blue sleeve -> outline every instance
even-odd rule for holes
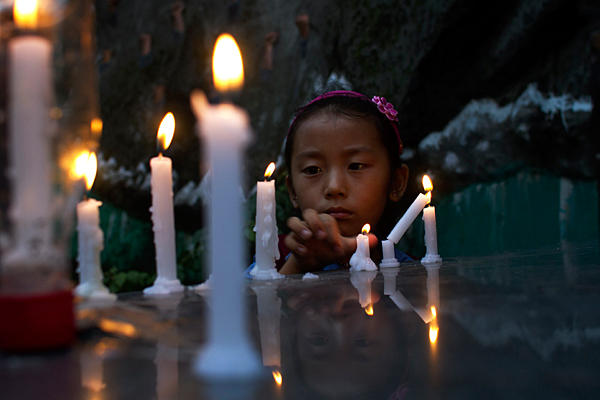
[[[410,262],[414,261],[412,258],[405,253],[399,250],[395,247],[395,255],[397,259],[400,263],[406,262]]]

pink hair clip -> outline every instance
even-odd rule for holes
[[[381,113],[385,114],[388,119],[392,121],[398,122],[397,112],[394,108],[393,104],[389,103],[384,97],[375,96],[370,100],[377,105],[378,109]]]

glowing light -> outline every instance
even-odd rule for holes
[[[102,318],[99,322],[99,328],[104,331],[110,333],[122,335],[128,337],[133,337],[137,336],[137,331],[133,325],[125,322],[118,321]]]
[[[437,316],[437,311],[435,306],[431,306],[430,308],[432,316],[434,317],[432,318],[436,318]]]
[[[38,24],[38,0],[15,0],[13,9],[15,25],[20,28],[29,29],[35,29]]]
[[[166,150],[170,145],[174,135],[175,125],[175,121],[173,113],[168,112],[163,118],[159,126],[157,134],[157,138],[160,143],[163,150]]]
[[[266,169],[265,173],[264,174],[265,179],[268,179],[273,173],[275,171],[276,165],[274,162],[271,162]]]
[[[369,304],[364,310],[367,315],[372,316],[374,315],[374,310],[372,304]]]
[[[432,181],[431,180],[428,175],[424,175],[422,179],[422,182],[424,190],[430,192],[428,191],[432,191],[433,187]]]
[[[437,340],[439,331],[439,328],[437,324],[433,323],[431,323],[429,329],[429,339],[431,344],[435,344]]]
[[[73,174],[76,179],[84,178],[86,183],[86,189],[90,190],[94,182],[96,176],[97,170],[97,158],[95,152],[82,151],[75,159],[73,170]]]
[[[272,372],[273,377],[275,382],[276,382],[277,386],[281,386],[282,384],[282,374],[277,370],[276,370]]]
[[[103,121],[99,118],[93,118],[90,123],[90,128],[91,132],[95,135],[99,135],[102,131],[103,127]]]
[[[222,92],[235,91],[240,89],[243,83],[244,75],[243,63],[241,53],[235,39],[230,34],[221,34],[217,40],[214,49],[212,63],[213,77],[214,85],[217,90]]]
[[[362,228],[362,234],[365,235],[369,233],[370,231],[370,224],[365,224]]]

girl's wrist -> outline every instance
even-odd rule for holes
[[[297,274],[301,273],[297,260],[294,254],[292,253],[288,258],[282,267],[279,272],[283,274]]]

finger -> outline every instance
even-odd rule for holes
[[[301,239],[307,240],[312,237],[312,233],[308,226],[308,224],[296,217],[292,217],[287,220],[287,225],[290,230],[298,235]]]
[[[303,255],[307,254],[307,249],[305,245],[300,241],[298,240],[298,236],[293,233],[289,233],[285,238],[284,242],[288,249],[293,252],[298,254]]]
[[[327,241],[333,246],[334,251],[340,255],[343,253],[342,239],[337,221],[331,216],[327,214],[319,214],[319,218],[325,230],[327,236],[326,237]]]
[[[317,238],[321,239],[325,239],[327,235],[319,217],[317,212],[313,209],[305,209],[303,212],[303,218]]]

